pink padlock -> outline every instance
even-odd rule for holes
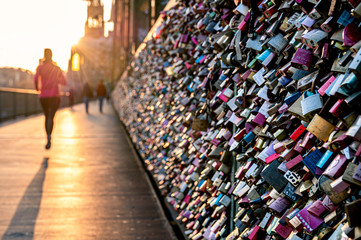
[[[261,113],[257,113],[257,115],[255,117],[252,121],[252,122],[257,124],[258,125],[263,127],[266,121],[266,117]]]

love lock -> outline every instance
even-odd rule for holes
[[[310,116],[310,115],[323,107],[323,103],[320,94],[316,93],[316,94],[308,90],[303,93],[302,98],[303,98],[301,102],[302,112],[303,115],[306,116]]]
[[[192,128],[193,130],[198,131],[206,131],[208,127],[208,122],[207,115],[203,116],[202,115],[199,111],[196,114],[195,118],[193,119]]]

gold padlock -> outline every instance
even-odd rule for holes
[[[307,131],[311,132],[313,134],[318,138],[326,142],[331,134],[335,128],[335,126],[330,123],[319,115],[317,113],[313,118],[309,124],[307,128]]]

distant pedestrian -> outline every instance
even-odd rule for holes
[[[102,112],[104,97],[108,96],[107,95],[107,91],[105,86],[102,79],[101,81],[100,79],[100,81],[97,87],[97,95],[99,102],[99,112],[101,112],[102,114],[103,110]]]
[[[74,104],[74,90],[71,86],[68,92],[69,94],[69,106],[71,110]]]
[[[66,80],[64,75],[60,67],[55,64],[52,60],[52,50],[47,48],[44,51],[44,60],[40,63],[37,68],[34,77],[34,81],[35,89],[40,91],[39,97],[41,105],[42,106],[45,118],[45,128],[47,136],[47,143],[45,146],[46,149],[50,149],[51,145],[51,135],[53,130],[55,114],[60,104],[60,99],[59,84],[66,85]],[[39,90],[39,83],[40,82],[41,87]]]
[[[86,113],[89,113],[89,100],[94,97],[92,88],[91,87],[88,82],[85,82],[83,86],[82,93],[82,95],[85,106]]]

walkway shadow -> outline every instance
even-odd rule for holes
[[[16,239],[27,240],[32,240],[34,236],[34,230],[36,222],[40,207],[42,197],[44,180],[49,158],[44,157],[42,164],[40,168],[27,188],[21,200],[13,217],[9,226],[1,239],[4,240],[12,240]]]

